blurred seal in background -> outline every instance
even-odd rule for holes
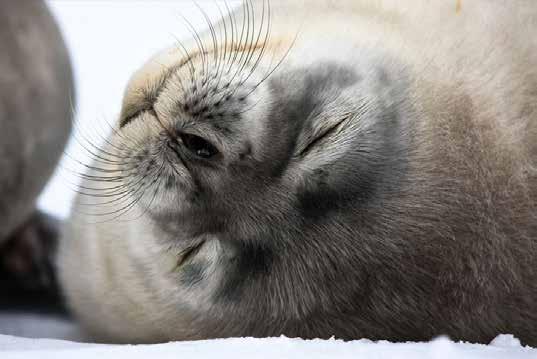
[[[50,276],[50,262],[49,257],[55,246],[56,225],[54,220],[36,211],[36,200],[55,168],[68,138],[71,127],[72,107],[74,100],[73,77],[68,53],[57,24],[43,1],[31,1],[1,0],[0,5],[0,42],[2,49],[0,53],[0,285],[13,302],[15,289],[34,290],[51,287],[53,280]],[[5,304],[6,298],[0,298],[0,303]]]

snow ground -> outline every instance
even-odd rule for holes
[[[313,340],[291,339],[285,337],[260,339],[248,338],[240,338],[191,342],[180,342],[151,345],[114,345],[82,344],[64,341],[27,339],[0,335],[0,358],[5,359],[25,358],[34,357],[42,359],[51,358],[97,358],[101,359],[112,358],[212,358],[216,356],[220,359],[255,358],[259,359],[290,358],[306,358],[310,359],[325,358],[353,358],[420,359],[424,358],[445,359],[465,359],[469,358],[498,359],[502,358],[524,359],[537,358],[537,350],[521,347],[516,339],[509,336],[499,336],[490,346],[461,343],[454,343],[444,338],[440,338],[428,343],[405,343],[373,342],[366,340],[346,342],[338,340]]]
[[[10,335],[0,335],[0,359],[23,358],[123,358],[157,357],[162,358],[207,358],[217,356],[221,358],[293,358],[297,357],[318,358],[429,358],[443,359],[490,358],[537,358],[537,349],[521,347],[518,341],[510,336],[500,336],[488,346],[463,343],[454,343],[445,338],[440,338],[429,343],[403,343],[373,342],[366,340],[347,342],[335,340],[320,340],[306,341],[299,339],[276,338],[258,339],[247,338],[132,346],[114,345],[81,344],[75,342],[84,338],[75,324],[54,317],[15,313],[0,313],[0,333]],[[119,109],[123,90],[130,75],[155,52],[173,43],[175,39],[190,36],[179,20],[179,12],[186,16],[197,27],[204,27],[204,19],[191,1],[116,1],[48,0],[53,12],[59,22],[71,52],[77,84],[77,129],[86,137],[97,138],[107,133],[108,123],[113,123]],[[66,217],[75,193],[72,189],[77,182],[76,178],[69,170],[81,170],[76,163],[64,156],[61,166],[39,200],[39,207],[60,217]],[[65,153],[83,162],[87,158],[78,142],[72,139]],[[218,18],[218,11],[210,0],[201,4],[212,19]],[[56,338],[65,340],[37,339],[31,338]]]

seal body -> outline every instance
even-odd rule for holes
[[[40,1],[17,1],[7,0],[0,3],[0,40],[3,49],[0,58],[0,243],[6,240],[17,228],[26,222],[35,209],[35,201],[56,166],[70,131],[73,99],[73,82],[69,58],[65,46],[55,22],[44,3]]]
[[[58,292],[54,283],[52,261],[57,240],[58,222],[36,210],[36,200],[56,166],[71,129],[72,107],[74,103],[72,75],[68,53],[57,26],[45,3],[41,1],[23,1],[7,0],[0,3],[0,41],[2,48],[0,55],[0,285],[4,293],[10,294],[0,299],[0,308],[21,308],[23,304],[41,308],[59,302]],[[27,299],[41,298],[38,303]]]
[[[457,2],[433,1],[402,3],[398,1],[308,1],[308,11],[296,2],[249,2],[204,34],[159,54],[134,75],[127,89],[117,128],[95,157],[81,187],[88,196],[79,198],[59,250],[60,275],[71,307],[89,331],[105,341],[146,342],[238,336],[290,336],[352,339],[427,340],[439,335],[475,342],[488,342],[499,333],[513,333],[528,344],[537,345],[537,273],[535,156],[537,101],[537,41],[531,35],[537,31],[537,6],[529,0],[503,4],[487,1]],[[91,208],[99,216],[97,225],[76,212]]]

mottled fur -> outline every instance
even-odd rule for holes
[[[241,48],[228,39],[230,54],[265,52],[259,65],[245,81],[239,81],[254,64],[232,65],[241,75],[216,70],[218,62],[210,33],[203,35],[203,48],[196,41],[161,53],[134,75],[126,92],[120,124],[86,176],[84,184],[98,213],[105,214],[95,194],[109,193],[112,219],[88,226],[80,215],[74,214],[59,253],[61,273],[68,299],[80,319],[92,333],[106,341],[149,342],[236,336],[290,336],[355,339],[424,340],[443,334],[459,339],[486,343],[499,333],[513,333],[528,344],[537,345],[537,273],[535,157],[537,100],[537,6],[531,1],[461,1],[330,1],[310,1],[307,12],[297,3],[271,1],[271,31],[265,47]],[[182,132],[194,133],[216,145],[220,154],[210,159],[197,159],[178,138]],[[216,28],[222,29],[249,12],[243,9]],[[283,57],[283,63],[265,79],[262,75]],[[263,7],[260,1],[255,5],[258,22]]]

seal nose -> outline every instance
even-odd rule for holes
[[[173,137],[175,138],[170,138],[166,140],[166,144],[169,149],[173,152],[174,152],[177,157],[183,166],[185,166],[185,164],[181,154],[181,145],[179,141],[182,141],[177,137]]]

